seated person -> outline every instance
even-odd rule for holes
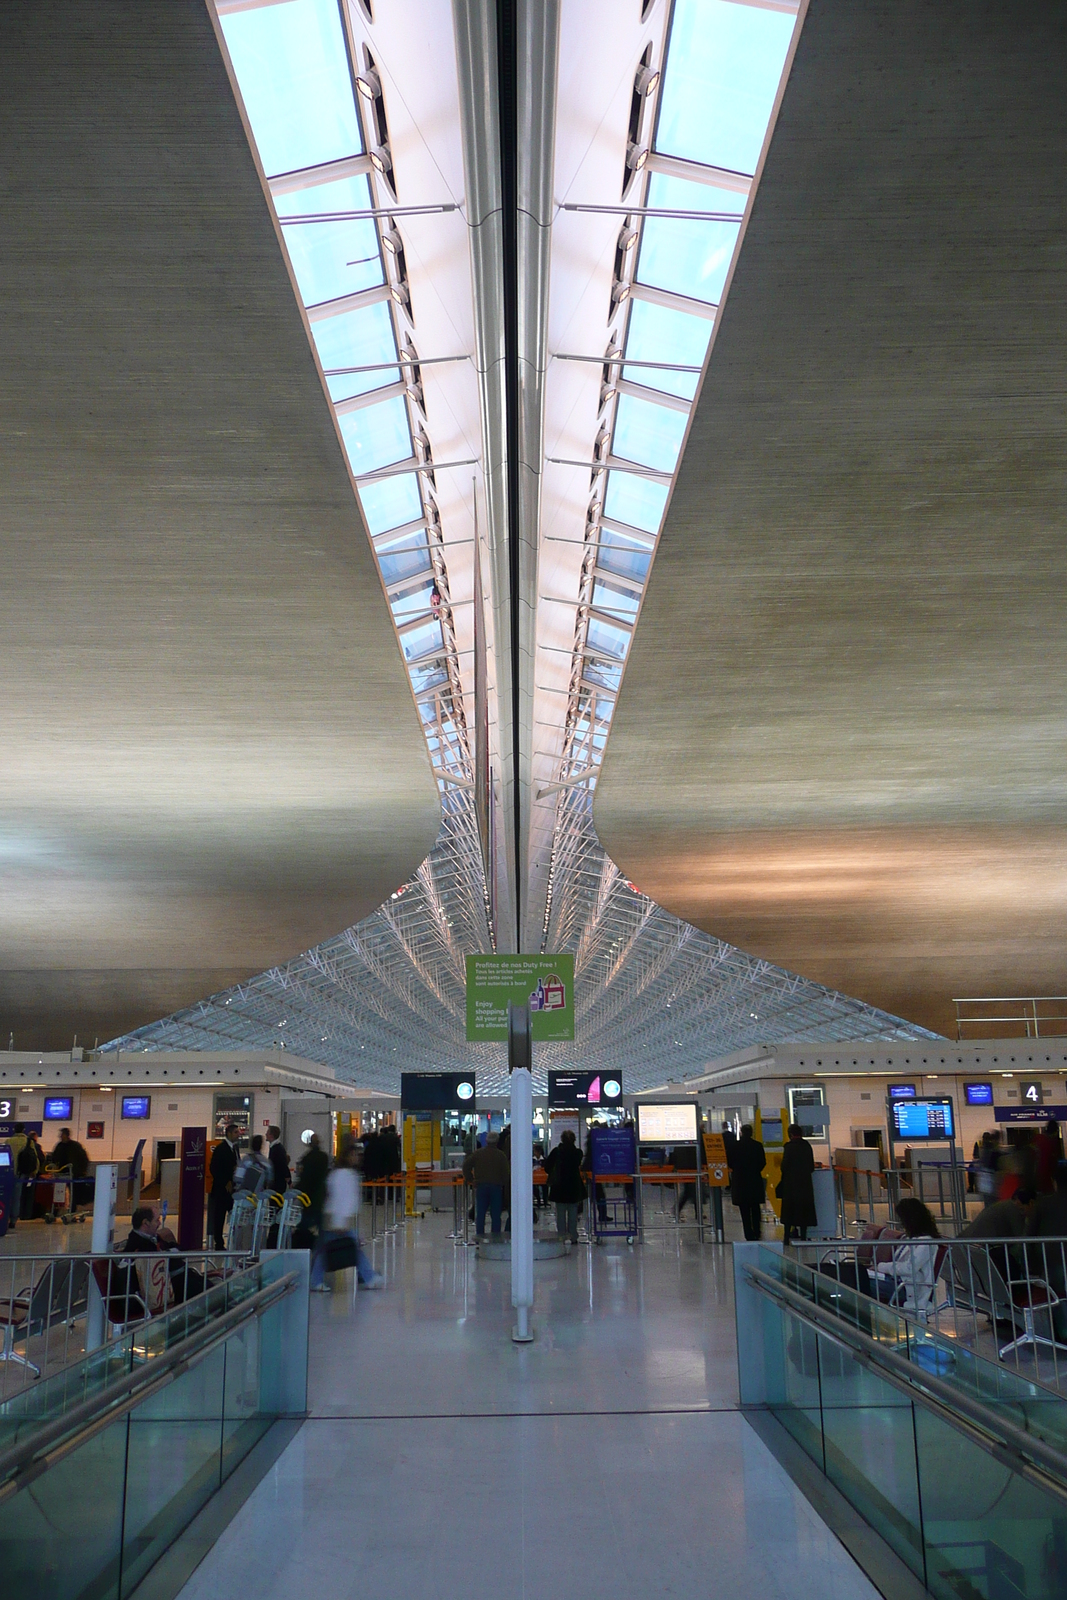
[[[959,1237],[968,1241],[999,1241],[1021,1239],[1026,1232],[1034,1209],[1034,1192],[1018,1187],[1009,1199],[997,1201],[986,1207],[964,1227]],[[994,1243],[986,1246],[991,1261],[1006,1283],[1012,1278],[1022,1275],[1024,1264],[1023,1248],[1005,1243]]]
[[[934,1304],[936,1289],[936,1268],[939,1233],[934,1219],[926,1205],[912,1196],[900,1200],[896,1207],[896,1216],[904,1230],[905,1240],[894,1247],[892,1262],[878,1265],[872,1277],[872,1285],[877,1299],[910,1311],[924,1313]]]
[[[165,1226],[153,1207],[141,1206],[134,1211],[131,1221],[132,1226],[123,1251],[128,1254],[141,1253],[178,1252],[177,1240],[169,1228]],[[170,1280],[175,1303],[179,1304],[203,1292],[205,1286],[203,1274],[181,1259],[169,1262]]]

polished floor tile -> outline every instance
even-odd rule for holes
[[[253,1583],[259,1600],[282,1600],[310,1590],[318,1600],[348,1600],[369,1592],[419,1592],[443,1600],[635,1600],[639,1597],[749,1591],[778,1600],[876,1600],[876,1592],[738,1412],[729,1252],[668,1237],[633,1248],[608,1247],[537,1265],[534,1345],[512,1345],[509,1269],[451,1245],[443,1219],[431,1219],[376,1242],[376,1260],[389,1279],[384,1293],[317,1295],[312,1302],[311,1416],[183,1589],[181,1600],[212,1600]]]

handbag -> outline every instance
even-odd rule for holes
[[[326,1263],[325,1270],[329,1272],[341,1271],[357,1265],[357,1253],[355,1240],[348,1234],[335,1236],[329,1240],[325,1249]]]

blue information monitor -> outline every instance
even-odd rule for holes
[[[72,1097],[49,1097],[44,1100],[43,1119],[49,1121],[64,1121],[71,1120],[72,1116],[73,1102]]]
[[[993,1106],[993,1087],[991,1082],[971,1082],[964,1085],[966,1102],[969,1106]]]
[[[908,1101],[903,1100],[892,1102],[890,1106],[894,1138],[901,1141],[912,1142],[920,1141],[949,1142],[954,1138],[953,1104],[950,1099],[916,1099]]]
[[[914,1099],[916,1096],[916,1087],[914,1083],[897,1083],[889,1085],[889,1095],[891,1099]]]
[[[150,1118],[151,1110],[151,1096],[124,1096],[122,1100],[121,1113],[121,1120],[142,1120]]]

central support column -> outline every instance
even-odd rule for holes
[[[511,1243],[512,1303],[516,1311],[516,1321],[512,1335],[514,1342],[530,1342],[534,1336],[529,1326],[533,1301],[532,1107],[532,1050],[529,1006],[512,1003],[508,1007],[508,1052],[511,1077]]]

